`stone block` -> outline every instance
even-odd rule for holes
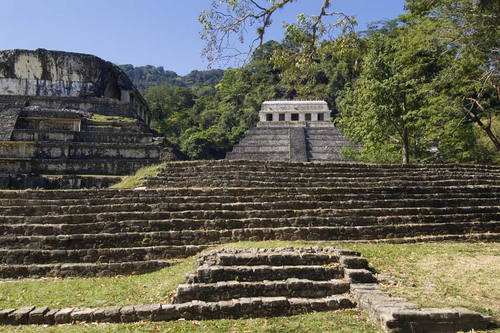
[[[71,314],[71,318],[73,322],[92,322],[93,320],[93,312],[96,310],[92,308],[79,308],[74,310]]]
[[[50,310],[48,307],[36,307],[34,310],[29,313],[29,324],[44,324],[46,323],[45,316]]]
[[[392,314],[395,319],[403,321],[424,321],[429,320],[431,319],[430,314],[429,312],[421,310],[416,309],[414,310],[408,310],[404,310],[394,311]]]
[[[3,309],[1,310],[0,311],[0,323],[5,324],[10,324],[11,322],[10,314],[17,310],[15,309]]]
[[[96,308],[92,314],[95,321],[100,322],[120,322],[121,320],[120,306],[109,306],[107,307]]]
[[[34,310],[35,307],[24,307],[17,309],[8,315],[9,317],[9,321],[13,324],[19,325],[22,324],[28,324],[29,318],[29,313]]]
[[[363,269],[345,269],[345,273],[348,278],[350,279],[351,283],[372,283],[377,282],[377,280],[369,270]]]
[[[136,314],[134,306],[125,306],[120,309],[120,316],[121,322],[134,322],[138,320],[138,318]]]
[[[43,317],[44,323],[44,324],[53,325],[55,322],[55,314],[60,310],[56,309],[50,309],[49,311],[44,314],[44,319]]]
[[[70,323],[72,322],[71,313],[76,309],[74,308],[65,308],[58,311],[58,312],[54,314],[54,323],[57,324],[63,324]]]
[[[176,320],[180,318],[179,312],[175,306],[176,305],[170,304],[163,304],[158,311],[153,311],[152,316],[152,320],[155,321],[169,321]],[[202,305],[197,305],[200,306]]]
[[[153,316],[161,310],[161,305],[159,304],[151,304],[149,305],[145,305],[135,306],[135,311],[137,316],[139,320],[152,320]]]
[[[368,267],[368,261],[364,258],[357,256],[342,256],[340,259],[341,264],[345,266],[346,268],[357,269],[363,269]]]

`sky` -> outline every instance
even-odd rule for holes
[[[197,20],[201,10],[209,8],[212,0],[28,0],[0,0],[0,49],[31,49],[42,48],[92,54],[117,64],[149,65],[160,66],[184,75],[194,69],[202,70],[207,68],[207,61],[200,56],[204,43],[199,36],[201,26]],[[391,19],[404,12],[404,0],[333,0],[332,4],[334,10],[342,11],[355,16],[358,22],[358,30],[363,30],[369,22]],[[266,39],[282,40],[282,22],[292,22],[298,13],[315,14],[323,0],[300,0],[291,4],[275,15],[273,28],[269,32]]]

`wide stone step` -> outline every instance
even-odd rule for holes
[[[46,307],[28,307],[17,309],[0,310],[0,324],[19,325],[29,324],[36,325],[44,324],[99,323],[121,322],[125,323],[145,321],[203,320],[214,319],[249,318],[294,315],[316,311],[330,311],[355,307],[357,305],[349,295],[334,295],[322,298],[302,298],[268,297],[240,298],[216,302],[205,302],[197,300],[191,302],[172,304],[154,304],[116,307],[50,309]]]
[[[236,154],[259,153],[273,153],[278,152],[282,153],[283,152],[288,154],[290,150],[291,149],[287,146],[281,145],[282,146],[275,145],[271,146],[251,145],[246,144],[244,145],[239,145],[234,147],[232,153],[232,154]]]
[[[227,230],[190,230],[159,232],[136,232],[109,234],[102,233],[98,234],[82,234],[47,236],[0,236],[0,243],[4,249],[24,248],[29,249],[73,249],[162,246],[171,245],[206,245],[237,241],[290,240],[372,240],[388,238],[398,238],[445,234],[479,233],[486,232],[496,233],[500,231],[500,220],[491,222],[464,222],[392,225],[388,226],[340,227],[307,227],[303,228],[297,227],[273,228],[250,228]]]
[[[91,206],[85,205],[65,206],[61,205],[30,207],[22,206],[0,207],[0,214],[9,215],[37,216],[71,214],[96,214],[114,212],[152,212],[156,211],[169,212],[192,211],[208,211],[212,210],[231,211],[265,210],[288,209],[298,210],[325,209],[392,208],[415,207],[425,207],[430,209],[438,207],[490,206],[494,206],[499,203],[497,198],[469,198],[451,199],[440,198],[436,199],[400,199],[378,200],[358,200],[336,201],[313,201],[303,200],[291,201],[255,202],[213,203],[156,203],[152,204],[136,203],[105,205],[95,205]]]
[[[326,178],[331,177],[335,178],[340,177],[347,178],[360,177],[361,174],[365,177],[390,177],[431,176],[455,177],[458,176],[472,177],[491,176],[499,176],[500,172],[492,170],[485,171],[477,170],[467,170],[459,169],[455,170],[441,169],[396,169],[392,170],[382,169],[375,169],[359,170],[352,168],[338,168],[320,169],[308,168],[310,169],[294,168],[287,169],[281,168],[261,168],[248,166],[248,169],[243,167],[208,167],[204,170],[201,168],[186,168],[182,169],[178,168],[164,167],[160,168],[160,174],[177,176],[188,175],[196,175],[201,173],[208,174],[247,175],[270,175],[277,178],[289,177],[310,178]],[[320,163],[313,163],[320,165],[325,162]]]
[[[373,243],[385,243],[394,244],[417,243],[442,242],[451,242],[455,241],[466,242],[496,242],[500,241],[500,233],[496,232],[471,232],[473,233],[457,234],[452,234],[417,236],[411,237],[389,238],[383,238],[375,240],[365,241],[357,241],[365,244],[366,242]]]
[[[24,198],[2,199],[0,191],[0,210],[4,208],[15,206],[25,206],[33,208],[58,205],[65,206],[88,205],[86,206],[103,205],[128,204],[132,203],[139,204],[156,204],[160,202],[173,204],[190,203],[231,203],[238,202],[242,203],[247,202],[275,202],[283,199],[283,195],[271,195],[225,196],[221,195],[205,196],[172,196],[168,193],[164,196],[157,193],[151,193],[151,196],[142,196],[140,197],[132,196],[93,198],[69,199],[22,199]],[[500,197],[500,192],[489,191],[481,192],[434,193],[430,194],[422,193],[381,193],[353,194],[349,193],[337,194],[295,194],[287,193],[287,197],[289,201],[306,201],[323,202],[354,200],[391,200],[404,198],[405,199],[426,199],[433,200],[442,198],[444,195],[446,199],[461,199],[470,198],[475,200],[480,198],[489,199],[494,199]],[[115,177],[110,177],[117,182],[121,178]]]
[[[238,145],[263,146],[286,146],[288,147],[290,143],[288,137],[289,136],[282,136],[284,137],[276,136],[269,136],[266,138],[262,136],[263,137],[257,137],[253,136],[251,137],[247,137],[240,141]]]
[[[286,280],[290,278],[307,279],[317,281],[340,279],[344,278],[344,269],[339,266],[325,266],[315,265],[308,263],[308,265],[278,266],[261,265],[243,266],[200,266],[194,273],[189,276],[188,283],[214,283],[224,281],[253,282],[267,280],[271,281],[276,280]]]
[[[100,221],[156,220],[175,219],[233,219],[256,218],[300,218],[312,216],[319,217],[350,217],[354,219],[359,216],[364,217],[377,217],[419,215],[475,214],[496,213],[500,212],[500,206],[468,206],[464,207],[436,207],[432,208],[426,207],[382,208],[322,209],[284,209],[262,210],[249,210],[245,211],[233,210],[213,210],[165,211],[145,212],[141,211],[121,212],[109,212],[101,213],[53,215],[31,216],[8,215],[0,216],[0,223],[4,224],[35,223],[51,224],[62,223],[72,224],[77,223],[92,223]]]
[[[158,159],[127,159],[123,158],[119,159],[114,158],[106,159],[33,159],[11,158],[0,159],[0,168],[4,173],[39,174],[77,174],[81,175],[88,174],[115,175],[128,175],[145,166],[158,163]]]
[[[296,218],[278,218],[216,219],[199,220],[187,219],[153,220],[103,221],[91,223],[51,224],[45,223],[17,224],[5,223],[0,225],[0,235],[9,236],[35,236],[68,234],[83,234],[137,232],[181,231],[186,230],[227,230],[247,228],[270,228],[327,226],[376,226],[398,224],[448,223],[457,221],[478,222],[500,221],[500,213],[487,213],[481,214],[473,213],[471,214],[427,215],[372,217],[359,217],[353,218],[349,216],[339,217],[325,217],[307,216]]]
[[[341,153],[339,151],[338,153],[332,152],[323,153],[309,152],[308,157],[310,161],[319,161],[338,160],[343,160],[345,159]]]
[[[254,179],[250,180],[230,179],[175,179],[167,180],[163,179],[147,178],[144,183],[145,186],[152,187],[246,187],[281,187],[285,188],[292,187],[337,187],[350,185],[354,187],[373,187],[377,188],[381,186],[397,186],[401,187],[408,186],[465,186],[488,185],[496,186],[499,182],[498,180],[479,179],[471,180],[458,180],[414,181],[400,181],[396,180],[378,181],[354,181],[350,182],[344,181],[321,181],[299,182],[292,179],[288,180],[260,180]]]
[[[153,142],[153,135],[148,133],[122,132],[117,133],[115,132],[106,132],[100,131],[96,132],[86,131],[79,132],[69,131],[63,131],[53,130],[49,131],[41,130],[17,129],[12,132],[12,141],[40,141],[63,142],[85,142],[108,143],[136,143],[147,144]]]
[[[407,170],[434,170],[491,171],[500,172],[500,167],[492,165],[439,164],[413,164],[409,165],[393,164],[361,164],[363,163],[333,162],[314,163],[306,162],[277,162],[269,161],[265,162],[249,161],[236,161],[215,160],[211,161],[177,161],[167,162],[164,167],[166,169],[182,167],[184,170],[195,169],[202,169],[209,170],[217,168],[222,169],[241,168],[242,166],[249,169],[256,168],[260,170],[286,171],[299,170],[303,171],[310,170],[318,171],[323,170],[349,171],[353,172],[358,171],[383,170]]]
[[[259,152],[246,153],[234,152],[228,152],[226,155],[226,159],[239,160],[250,160],[273,161],[284,161],[289,160],[289,152],[265,152],[267,153]]]
[[[287,128],[261,128],[255,127],[253,128],[252,128],[247,131],[247,135],[288,135],[289,133],[289,129]]]
[[[160,147],[152,144],[110,143],[89,143],[45,142],[26,142],[14,141],[0,145],[0,158],[24,158],[47,159],[62,159],[69,158],[74,159],[91,158],[113,158],[144,159],[159,158],[160,152]]]
[[[307,141],[312,144],[319,143],[320,145],[325,143],[327,144],[333,142],[344,142],[347,144],[352,145],[352,143],[346,139],[344,135],[336,133],[311,133],[307,132],[305,136]]]
[[[28,277],[34,278],[41,277],[71,277],[76,276],[81,277],[104,276],[112,276],[126,274],[141,274],[153,271],[176,264],[178,261],[156,260],[149,260],[145,261],[126,262],[114,263],[80,263],[46,264],[10,265],[0,265],[0,279],[8,279]]]
[[[289,279],[285,281],[244,282],[232,281],[213,283],[207,283],[187,284],[179,285],[174,301],[174,303],[182,303],[194,300],[199,300],[211,302],[231,299],[243,297],[280,297],[307,298],[320,298],[334,295],[347,293],[349,290],[349,283],[341,280],[317,281],[302,279]]]
[[[286,266],[296,266],[301,267],[306,265],[310,265],[334,267],[338,267],[339,261],[340,259],[338,254],[334,253],[314,253],[308,252],[286,251],[284,250],[277,254],[271,251],[270,252],[250,253],[239,253],[235,254],[231,253],[219,253],[215,258],[214,264],[218,266],[223,266],[229,269],[233,266],[242,266],[246,267],[267,266],[271,267]]]
[[[355,180],[360,178],[360,172],[338,172],[334,170],[328,171],[305,172],[291,171],[287,172],[281,171],[249,170],[213,170],[209,173],[205,171],[203,174],[205,177],[209,175],[213,178],[224,177],[250,179],[265,177],[275,179],[296,179],[297,181],[306,180],[317,180],[315,181],[338,179]],[[363,173],[363,178],[378,179],[385,179],[389,178],[396,179],[425,179],[429,178],[438,179],[452,179],[469,178],[473,179],[480,178],[492,178],[500,180],[500,173],[452,171],[420,171],[372,171]],[[168,170],[170,172],[160,171],[159,177],[171,177],[180,178],[184,177],[195,178],[202,178],[199,171],[191,170]]]
[[[51,189],[69,189],[92,188],[102,188],[110,186],[120,181],[123,178],[119,176],[93,175],[87,175],[83,176],[77,175],[25,175],[15,174],[17,175],[0,175],[0,188],[13,189],[34,189],[41,188],[50,190]],[[27,206],[28,204],[20,199],[19,204]]]
[[[337,152],[341,151],[342,149],[343,148],[347,146],[344,142],[340,141],[332,141],[328,142],[315,142],[314,144],[310,142],[308,142],[308,148],[307,153],[310,154],[320,153]]]
[[[344,186],[334,187],[310,187],[302,188],[293,186],[288,188],[277,187],[245,188],[216,187],[212,188],[165,188],[143,189],[86,189],[66,191],[48,191],[40,190],[4,191],[0,190],[0,200],[65,200],[69,199],[78,200],[85,200],[91,198],[107,199],[112,198],[117,199],[124,198],[165,197],[190,197],[201,196],[205,197],[216,196],[250,196],[257,197],[263,195],[307,195],[357,195],[396,195],[403,197],[414,195],[447,196],[457,192],[464,193],[495,193],[500,192],[500,184],[498,185],[454,186],[415,186],[411,187],[391,186],[381,186],[377,188],[369,188]]]
[[[109,248],[95,249],[53,250],[25,249],[4,249],[0,248],[0,265],[12,265],[19,264],[23,265],[36,264],[51,264],[74,263],[114,263],[144,261],[155,260],[163,260],[175,258],[183,258],[197,254],[208,247],[204,245],[187,245],[185,246],[166,246],[144,247]]]

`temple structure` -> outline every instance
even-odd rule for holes
[[[233,151],[227,154],[226,159],[284,161],[343,161],[342,149],[346,147],[358,147],[347,140],[343,134],[331,121],[331,113],[325,101],[265,101],[262,106],[257,126],[249,130],[246,135],[238,144],[234,146]]]
[[[0,51],[0,188],[60,188],[105,187],[119,180],[121,176],[132,174],[138,169],[149,164],[158,163],[163,159],[174,159],[176,154],[174,149],[161,140],[156,140],[154,133],[150,129],[151,116],[146,102],[124,72],[111,63],[91,55],[39,49],[34,51],[24,50],[14,50]]]

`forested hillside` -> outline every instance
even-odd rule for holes
[[[382,163],[500,163],[500,96],[499,69],[500,13],[498,2],[493,1],[457,0],[433,1],[427,0],[407,0],[407,13],[390,21],[372,25],[367,31],[346,33],[333,38],[326,36],[318,37],[316,20],[303,19],[287,26],[286,33],[281,42],[270,41],[257,48],[246,66],[226,70],[220,82],[213,86],[209,85],[192,87],[165,85],[147,88],[143,93],[157,116],[156,122],[158,129],[192,158],[221,158],[242,136],[247,129],[256,124],[258,111],[263,101],[273,99],[325,99],[334,111],[337,125],[342,128],[350,139],[363,145],[361,151],[346,151],[345,155],[358,160]],[[218,25],[206,24],[211,29]]]
[[[194,70],[184,76],[179,76],[176,72],[167,70],[162,67],[157,67],[149,65],[136,67],[132,65],[128,64],[119,66],[131,79],[138,89],[143,89],[164,84],[169,85],[185,87],[196,86],[214,85],[218,83],[222,77],[224,71],[219,69],[202,71]]]

